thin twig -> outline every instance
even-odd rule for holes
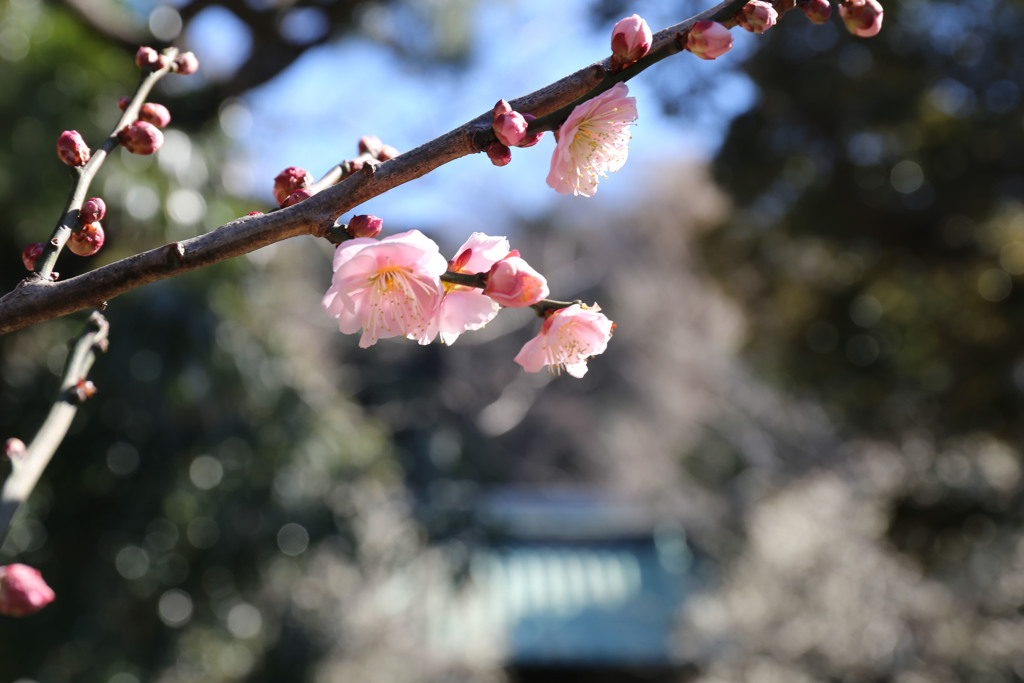
[[[11,460],[11,469],[0,494],[0,546],[18,509],[27,499],[56,450],[64,438],[80,405],[94,390],[86,378],[98,351],[106,351],[109,325],[103,314],[94,311],[88,319],[87,328],[74,344],[67,360],[59,392],[46,419],[23,454]]]

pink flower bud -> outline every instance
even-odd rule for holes
[[[30,615],[40,610],[55,599],[55,593],[46,583],[38,570],[22,564],[11,564],[0,568],[0,614],[19,617]]]
[[[91,156],[91,151],[80,134],[74,130],[65,131],[59,136],[57,144],[57,152],[60,159],[66,164],[70,166],[83,166],[88,162]]]
[[[26,446],[22,440],[14,437],[6,439],[4,450],[4,457],[10,460],[17,460],[23,457],[27,449]]]
[[[34,271],[35,267],[35,263],[42,254],[44,250],[44,244],[36,242],[30,244],[25,247],[22,253],[22,260],[27,270]]]
[[[839,5],[839,11],[847,29],[851,34],[861,37],[871,37],[876,35],[881,29],[883,18],[883,8],[877,0],[843,0]]]
[[[638,15],[634,15],[620,20],[613,29],[611,41],[612,55],[610,65],[611,71],[616,71],[636,61],[647,54],[651,48],[653,37],[647,22]]]
[[[199,64],[198,60],[192,52],[182,52],[177,55],[173,62],[173,68],[176,73],[183,75],[189,75],[194,73],[198,70]]]
[[[264,215],[264,212],[258,211],[252,211],[245,215],[250,216],[260,216]]]
[[[282,208],[294,205],[302,202],[314,195],[312,190],[308,188],[302,188],[290,194],[281,204]]]
[[[275,177],[273,192],[275,199],[279,205],[283,205],[284,201],[293,193],[298,190],[312,185],[314,181],[312,175],[302,168],[293,166],[287,168],[282,171]]]
[[[73,231],[67,242],[67,246],[74,254],[85,257],[90,256],[98,252],[103,245],[105,240],[105,234],[100,222],[94,222],[84,225],[78,229]]]
[[[495,119],[501,115],[512,112],[513,110],[510,104],[504,99],[500,99],[496,104],[492,111],[492,118]]]
[[[83,225],[102,220],[104,218],[106,209],[105,202],[99,197],[89,199],[84,202],[79,215],[79,222]]]
[[[135,64],[141,69],[154,71],[158,69],[160,54],[154,49],[150,47],[144,46],[138,48],[135,57]]]
[[[527,132],[523,139],[518,146],[523,148],[532,146],[537,144],[544,135],[545,131],[531,133]],[[524,113],[523,116],[528,126],[531,121],[537,118],[534,114]]]
[[[149,123],[159,128],[164,128],[171,122],[171,116],[169,111],[166,106],[157,103],[147,102],[141,106],[138,120]]]
[[[380,138],[376,136],[362,136],[358,142],[358,150],[359,154],[366,154],[372,157],[377,158],[383,148],[383,144]]]
[[[131,100],[127,97],[118,97],[118,106],[121,111],[125,110],[129,104]]]
[[[494,118],[492,126],[496,136],[501,143],[507,146],[518,146],[524,138],[526,133],[527,122],[523,115],[515,111],[501,114]]]
[[[376,238],[381,232],[383,222],[381,218],[371,215],[358,215],[353,217],[346,228],[346,232],[351,236],[355,238],[362,237]]]
[[[688,35],[686,48],[701,59],[712,60],[728,52],[732,47],[733,39],[730,31],[720,23],[708,21],[699,21],[694,24]]]
[[[546,279],[532,268],[527,262],[517,255],[510,255],[495,263],[488,272],[486,283],[483,293],[501,305],[509,307],[524,307],[534,304],[548,296],[549,291]]]
[[[824,24],[828,22],[832,14],[831,3],[827,0],[806,0],[800,6],[805,15],[812,23],[819,24]]]
[[[385,143],[381,148],[380,152],[377,155],[377,159],[383,162],[394,158],[400,155],[400,152],[394,147]]]
[[[162,146],[164,139],[162,131],[154,125],[148,122],[140,120],[123,128],[117,135],[119,141],[124,148],[132,154],[145,155],[153,154]]]
[[[511,151],[509,147],[496,140],[490,143],[486,150],[486,153],[493,165],[501,167],[511,162]]]
[[[778,13],[770,3],[762,0],[750,0],[735,16],[738,25],[747,30],[754,33],[762,33],[775,25],[778,18]]]

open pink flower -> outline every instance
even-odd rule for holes
[[[628,87],[620,81],[607,91],[576,107],[559,130],[557,136],[558,142],[552,158],[547,184],[558,192],[564,194],[591,196],[595,193],[600,176],[606,176],[609,171],[616,171],[624,165],[628,153],[629,127],[637,117],[635,98],[627,97]]]
[[[359,345],[366,348],[381,338],[404,336],[424,344],[432,339],[427,335],[444,293],[440,277],[447,269],[447,262],[440,253],[437,244],[416,229],[377,240],[372,238],[355,238],[339,245],[334,255],[332,284],[323,299],[322,306],[328,314],[338,319],[340,332],[351,333],[363,329]]]
[[[586,307],[579,304],[557,310],[547,316],[538,335],[525,344],[514,360],[528,372],[538,372],[545,366],[550,366],[550,371],[559,373],[563,370],[574,377],[582,378],[588,370],[586,362],[589,357],[603,353],[611,336],[614,325],[600,310],[600,306]]]
[[[479,329],[493,319],[500,309],[500,305],[477,288],[457,285],[443,282],[445,292],[431,327],[430,339],[438,335],[445,344],[452,344],[463,332]],[[494,264],[509,254],[509,242],[505,236],[494,237],[475,231],[459,249],[456,256],[448,265],[450,272],[475,274],[489,271]]]
[[[30,615],[40,610],[55,599],[55,593],[46,583],[38,570],[23,564],[11,564],[0,568],[0,614],[18,617]]]

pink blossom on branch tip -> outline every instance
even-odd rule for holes
[[[547,184],[561,194],[592,196],[596,191],[600,178],[620,169],[626,161],[630,137],[629,128],[637,117],[635,98],[627,97],[628,87],[620,81],[603,93],[577,106],[562,125],[556,135],[557,143],[552,159]]]
[[[629,17],[623,18],[614,26],[611,39],[612,55],[610,62],[611,71],[617,71],[635,62],[649,52],[653,41],[653,35],[646,21],[637,14],[633,14]]]
[[[726,53],[733,47],[733,37],[728,28],[718,22],[706,21],[699,21],[692,26],[687,38],[686,49],[701,59],[712,60]]]
[[[404,336],[424,344],[431,340],[428,333],[444,292],[440,277],[447,269],[447,262],[440,253],[437,244],[416,229],[377,240],[372,238],[355,238],[339,245],[334,254],[332,284],[323,298],[322,306],[329,315],[338,319],[339,331],[348,334],[363,330],[359,345],[364,348],[372,345],[382,338]]]
[[[574,304],[548,314],[538,335],[525,344],[514,360],[528,372],[538,372],[546,366],[552,372],[557,374],[564,370],[573,377],[582,378],[587,372],[587,359],[604,352],[615,325],[600,310],[599,306],[588,307],[580,304]]]
[[[38,570],[23,564],[13,564],[0,567],[0,614],[18,617],[32,615],[53,601],[56,597],[54,591],[48,586]]]

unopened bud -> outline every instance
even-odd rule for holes
[[[100,198],[96,197],[88,199],[84,202],[79,215],[79,222],[84,225],[104,219],[106,209],[105,202]]]
[[[824,24],[828,22],[832,14],[831,3],[827,0],[806,0],[799,6],[810,21],[816,24]]]
[[[611,71],[616,71],[636,61],[647,54],[651,47],[653,39],[652,33],[646,21],[636,14],[635,14],[619,21],[613,29],[611,41],[612,55],[610,62]]]
[[[735,16],[738,25],[747,30],[754,33],[762,33],[775,25],[778,18],[778,13],[770,3],[762,0],[750,0]]]
[[[400,152],[394,147],[385,143],[381,148],[376,158],[380,161],[387,161],[400,155]]]
[[[282,208],[297,204],[311,197],[314,193],[308,188],[302,188],[290,194],[281,204]]]
[[[129,104],[131,100],[127,97],[118,97],[118,106],[121,111],[125,110]]]
[[[379,235],[382,229],[383,222],[381,218],[371,215],[358,215],[353,217],[346,228],[346,232],[354,238],[363,237],[375,238]]]
[[[19,460],[24,456],[27,449],[26,446],[22,440],[18,438],[13,437],[6,440],[4,450],[4,457],[9,460]]]
[[[164,128],[171,122],[171,116],[169,111],[166,106],[157,103],[147,102],[141,107],[138,120],[149,123],[159,128]]]
[[[42,254],[45,248],[43,244],[37,242],[29,244],[25,247],[22,253],[22,260],[27,270],[34,271],[35,267],[35,263]]]
[[[528,131],[518,146],[521,147],[530,147],[537,144],[544,135],[545,131],[537,131],[539,132],[529,133]],[[536,119],[535,115],[528,113],[524,113],[523,116],[527,124]]]
[[[508,164],[511,160],[511,151],[509,147],[496,140],[490,143],[486,149],[486,153],[492,164],[500,167]]]
[[[358,150],[359,154],[366,154],[372,157],[377,158],[383,148],[383,144],[380,138],[376,136],[362,136],[358,142]]]
[[[275,177],[274,182],[273,192],[275,200],[279,205],[283,205],[284,201],[293,193],[298,190],[312,185],[314,181],[312,175],[302,168],[293,166],[287,168],[282,171]]]
[[[516,111],[513,111],[497,115],[493,120],[492,127],[496,136],[501,143],[507,146],[518,146],[524,138],[526,133],[527,122],[523,115]]]
[[[66,164],[70,166],[83,166],[88,162],[91,156],[91,151],[78,131],[72,130],[65,131],[59,136],[57,144],[57,152],[60,159]]]
[[[84,225],[76,230],[72,231],[67,243],[68,248],[75,254],[84,257],[93,255],[103,246],[105,239],[105,234],[100,222],[94,222]]]
[[[258,211],[252,211],[245,215],[250,216],[260,216],[264,215],[264,212]]]
[[[509,307],[523,307],[532,305],[548,296],[549,290],[546,279],[531,267],[525,260],[518,256],[508,256],[495,263],[488,273],[483,293],[501,305]]]
[[[154,125],[148,122],[140,120],[123,128],[117,135],[119,141],[124,148],[132,154],[145,155],[153,154],[162,146],[164,139],[162,131]]]
[[[692,27],[687,37],[686,49],[701,59],[712,60],[728,52],[732,47],[733,39],[730,31],[722,24],[710,21],[698,21]]]
[[[23,564],[11,564],[0,568],[0,614],[18,617],[31,615],[44,607],[55,599],[55,593],[46,583],[38,570]]]
[[[168,61],[166,56],[162,54],[150,47],[143,46],[138,49],[135,56],[135,63],[140,69],[152,71],[156,71],[167,66]]]
[[[877,0],[843,0],[839,5],[839,11],[847,29],[851,34],[861,37],[871,37],[877,35],[881,28],[883,19],[883,8]]]
[[[179,53],[174,59],[172,67],[175,72],[182,75],[189,75],[195,73],[199,67],[199,61],[191,51]]]
[[[77,382],[75,386],[70,389],[71,399],[80,404],[84,403],[89,398],[95,395],[98,391],[94,383],[90,380],[82,379]]]

